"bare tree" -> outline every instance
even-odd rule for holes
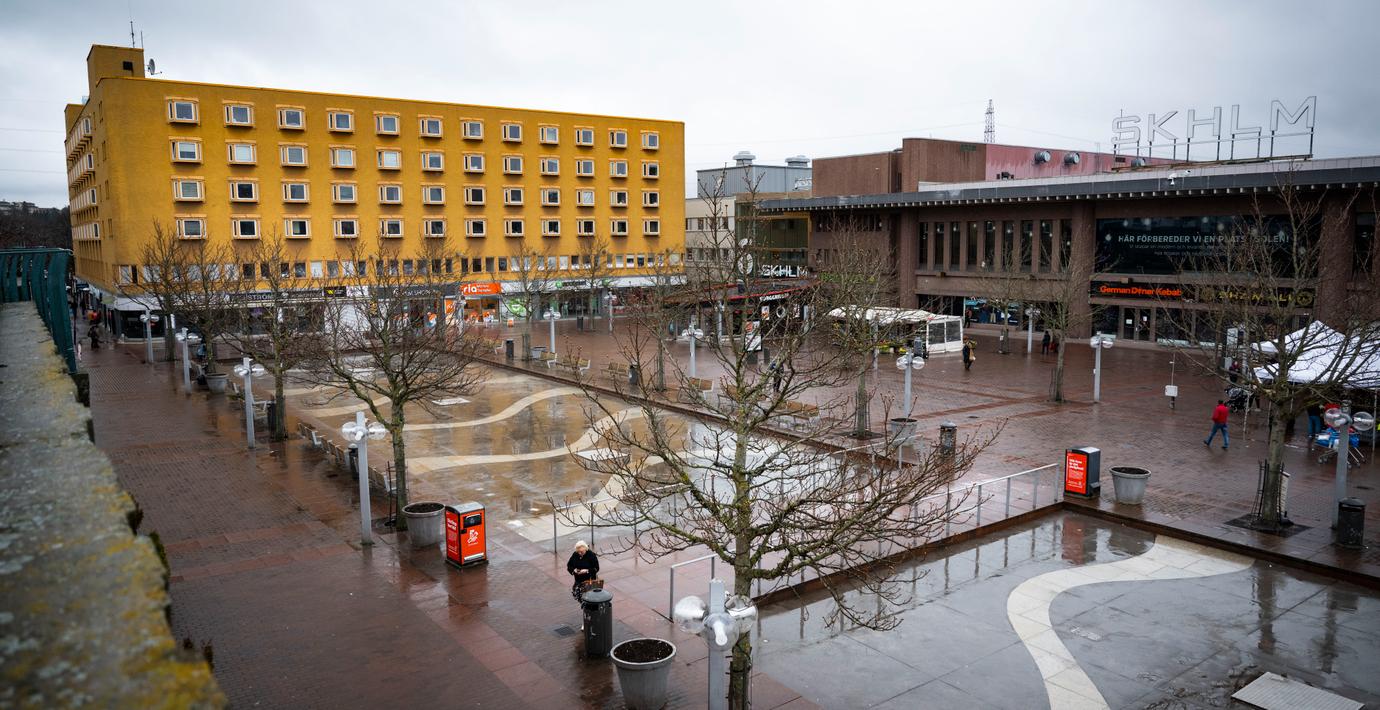
[[[612,252],[608,240],[601,237],[581,239],[577,257],[581,263],[576,268],[577,273],[582,272],[588,293],[588,311],[591,328],[593,328],[594,313],[596,313],[601,291],[606,291],[612,268]],[[608,317],[612,319],[612,306],[610,302]]]
[[[897,452],[897,439],[876,440],[868,452],[854,456],[823,449],[814,442],[848,432],[853,397],[844,392],[871,363],[851,347],[839,347],[826,313],[872,300],[889,276],[883,269],[862,273],[858,262],[848,261],[838,274],[822,267],[819,279],[801,282],[765,316],[745,301],[768,285],[754,267],[756,257],[750,229],[724,239],[732,248],[730,286],[684,288],[679,299],[665,298],[665,307],[731,315],[724,338],[706,338],[702,347],[704,369],[712,371],[713,393],[704,391],[676,359],[668,359],[671,379],[708,415],[704,422],[677,419],[655,404],[656,383],[644,381],[632,389],[632,405],[587,389],[592,426],[619,455],[581,464],[610,477],[604,492],[613,494],[615,503],[587,501],[592,519],[561,513],[568,523],[634,530],[624,545],[649,560],[700,546],[732,568],[732,593],[750,597],[754,584],[808,576],[821,580],[835,600],[834,614],[875,629],[896,623],[890,606],[903,600],[903,591],[889,584],[896,552],[930,538],[942,525],[947,514],[924,501],[966,471],[986,441],[962,441],[951,457],[922,446],[903,466],[885,455]],[[651,360],[664,339],[663,316],[649,322],[633,321],[618,334],[620,346],[637,363]],[[744,635],[732,649],[730,707],[746,708],[752,661],[752,641]],[[832,248],[847,254],[880,252],[874,235],[842,230],[832,233]],[[758,343],[770,343],[776,369],[757,363]],[[876,598],[877,603],[858,603],[857,589]],[[717,279],[690,275],[690,284],[715,283]]]
[[[1075,250],[1062,265],[1063,274],[1057,278],[1042,278],[1028,282],[1028,299],[1040,308],[1045,327],[1058,345],[1049,390],[1049,398],[1055,402],[1064,402],[1063,389],[1065,356],[1070,335],[1081,332],[1094,321],[1095,311],[1089,304],[1088,284],[1094,267],[1094,256],[1090,250]]]
[[[527,323],[522,335],[522,358],[528,359],[531,349],[531,331],[534,323],[539,316],[539,308],[542,295],[548,292],[555,272],[546,269],[546,262],[551,253],[549,249],[538,250],[524,243],[509,255],[510,270],[516,277],[518,290],[511,296],[510,304],[515,300],[521,310],[521,316]]]
[[[1330,262],[1320,237],[1323,232],[1341,233],[1358,193],[1339,195],[1299,188],[1284,174],[1278,187],[1255,199],[1251,213],[1232,221],[1215,240],[1207,256],[1188,259],[1182,265],[1192,308],[1179,301],[1164,301],[1162,313],[1181,332],[1199,335],[1173,342],[1190,365],[1226,386],[1239,382],[1265,407],[1268,426],[1265,473],[1259,493],[1257,527],[1274,531],[1283,523],[1283,474],[1286,425],[1309,403],[1336,396],[1376,358],[1380,334],[1376,297],[1380,292],[1373,270],[1361,269],[1349,274],[1352,265]],[[1350,282],[1347,297],[1325,314],[1314,312],[1315,289],[1331,278]],[[1228,358],[1240,362],[1236,368],[1228,368]]]
[[[175,334],[169,316],[176,314],[178,296],[183,287],[178,276],[183,272],[183,265],[187,258],[187,241],[179,238],[175,229],[154,221],[151,227],[152,238],[145,242],[140,252],[142,266],[142,277],[139,284],[121,286],[121,293],[153,306],[152,310],[163,311],[164,361],[170,361],[174,358]]]
[[[154,221],[152,239],[143,246],[142,255],[145,267],[145,291],[153,296],[164,310],[181,316],[201,333],[206,351],[206,374],[216,374],[216,350],[219,340],[238,327],[239,315],[229,295],[239,288],[239,272],[234,253],[230,245],[205,234],[196,239],[179,236],[174,228]],[[170,328],[165,327],[165,340],[171,340]],[[169,343],[168,352],[173,352]]]
[[[429,326],[428,317],[444,299],[446,287],[453,282],[453,253],[446,249],[443,239],[428,239],[421,253],[410,259],[400,259],[399,248],[383,237],[373,250],[357,250],[350,263],[355,265],[346,279],[368,286],[353,289],[351,297],[326,299],[321,330],[311,341],[308,379],[359,399],[390,434],[399,509],[408,505],[407,466],[404,433],[409,406],[433,412],[433,401],[472,393],[483,384],[487,372],[478,362],[488,343],[474,330],[458,331]],[[405,519],[399,518],[399,528],[405,528]]]
[[[1020,314],[1031,301],[1034,288],[1033,276],[1024,265],[1029,264],[1034,241],[1022,239],[1014,233],[1002,232],[999,236],[1001,240],[996,250],[997,262],[994,266],[994,276],[982,280],[984,290],[983,295],[987,304],[994,309],[1001,320],[1001,332],[998,343],[998,353],[1005,354],[1010,352],[1010,329],[1009,318],[1010,312],[1014,307]]]

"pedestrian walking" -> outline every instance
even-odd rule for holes
[[[770,370],[774,392],[779,394],[781,390],[783,375],[781,362],[778,360],[772,363]]]
[[[1048,330],[1045,330],[1042,337],[1041,347],[1042,349],[1042,355],[1046,355],[1050,353],[1051,339],[1052,341],[1051,334]]]
[[[88,338],[90,339],[93,351],[100,349],[101,339],[100,326],[98,323],[90,326],[88,332]]]
[[[1241,375],[1241,368],[1239,360],[1233,360],[1233,361],[1229,368],[1229,382],[1234,385],[1238,383]]]
[[[1323,428],[1322,411],[1322,406],[1318,401],[1314,400],[1307,405],[1306,410],[1308,421],[1308,439],[1311,445],[1322,432]]]
[[[1222,450],[1228,450],[1229,444],[1229,440],[1227,424],[1229,415],[1229,410],[1224,400],[1219,400],[1211,418],[1212,422],[1212,429],[1208,438],[1204,440],[1205,446],[1209,446],[1219,430],[1222,435]]]
[[[976,360],[975,343],[973,340],[969,339],[964,341],[962,352],[962,357],[965,368],[965,371],[970,370],[972,363]]]

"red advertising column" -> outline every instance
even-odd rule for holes
[[[1064,494],[1082,497],[1091,497],[1100,494],[1100,450],[1092,447],[1066,449],[1064,468]]]

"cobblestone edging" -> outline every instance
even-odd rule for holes
[[[132,533],[129,520],[136,504],[120,487],[110,461],[88,439],[89,410],[76,402],[76,388],[31,302],[0,305],[0,707],[103,707],[107,708],[224,707],[225,701],[204,659],[179,649],[168,626],[164,568],[150,539]]]

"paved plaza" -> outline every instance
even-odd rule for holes
[[[600,495],[607,481],[580,466],[575,456],[600,450],[600,426],[640,426],[630,404],[603,423],[573,383],[497,363],[482,391],[430,414],[409,414],[408,440],[413,500],[480,501],[491,511],[490,565],[458,572],[444,566],[437,550],[411,551],[401,537],[379,528],[380,545],[360,549],[354,480],[300,437],[245,453],[239,410],[220,397],[181,394],[174,368],[145,366],[137,344],[88,354],[97,439],[166,546],[172,570],[173,626],[177,636],[213,642],[219,683],[236,706],[344,706],[403,701],[482,707],[619,707],[617,684],[609,663],[580,659],[579,612],[569,595],[563,563],[571,542],[589,531],[552,526],[550,499]],[[1376,601],[1372,591],[1065,511],[936,552],[916,565],[915,598],[898,630],[885,633],[820,628],[827,611],[810,595],[764,606],[756,707],[1039,707],[1038,697],[1101,706],[1213,707],[1234,679],[1273,669],[1371,703],[1380,691],[1365,679],[1376,676]],[[1115,349],[1106,363],[1102,405],[1090,403],[1087,353],[1070,349],[1067,404],[1044,401],[1050,361],[995,353],[983,337],[979,362],[966,374],[956,358],[934,357],[917,382],[918,414],[927,430],[949,419],[965,428],[1004,425],[1001,436],[968,477],[978,481],[1057,462],[1066,446],[1100,446],[1104,465],[1141,465],[1155,472],[1143,512],[1100,501],[1111,512],[1371,575],[1375,567],[1375,523],[1363,553],[1335,551],[1325,516],[1332,468],[1315,465],[1297,437],[1291,450],[1291,515],[1310,529],[1285,539],[1265,538],[1224,524],[1249,509],[1260,442],[1234,432],[1231,452],[1201,447],[1213,391],[1179,372],[1182,397],[1173,411],[1161,395],[1168,353]],[[649,634],[669,638],[680,648],[672,679],[674,708],[703,706],[705,648],[666,622],[670,564],[699,556],[692,551],[650,563],[625,554],[606,557],[603,574],[615,596],[618,639]],[[338,429],[361,405],[331,392],[296,382],[289,388],[289,414],[339,441]],[[584,353],[599,365],[615,357],[606,334],[576,333],[563,322],[559,350]],[[701,591],[710,576],[706,563],[679,570],[677,596]],[[1354,493],[1369,496],[1376,469],[1371,462],[1351,473]],[[876,381],[899,394],[899,375],[885,355]],[[373,443],[370,461],[381,468],[392,454],[384,441]],[[1039,499],[1054,502],[1052,481]]]

